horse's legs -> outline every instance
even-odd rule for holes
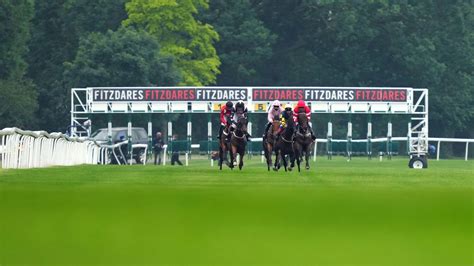
[[[233,148],[231,144],[229,151],[229,158],[230,156],[229,160],[230,159],[227,165],[231,168],[229,169],[234,169],[234,159],[235,161],[233,150]]]
[[[278,171],[279,167],[279,162],[280,156],[279,158],[280,150],[277,148],[275,151],[275,161],[274,168],[272,168],[276,171]]]
[[[299,145],[295,151],[296,154],[295,155],[297,165],[298,169],[298,172],[300,172],[300,166],[304,150],[304,149],[303,145]]]
[[[268,171],[270,171],[270,168],[272,164],[272,153],[273,149],[271,145],[268,142],[265,149],[267,164]]]
[[[245,150],[241,150],[239,151],[240,159],[239,166],[239,170],[242,170],[244,164],[243,159],[244,161]]]
[[[282,159],[285,171],[285,173],[288,169],[287,160],[286,155],[282,153],[281,155],[281,159]]]
[[[235,165],[233,164],[236,163],[237,155],[237,147],[233,145],[231,145],[230,153],[231,155],[231,160],[230,165],[231,163],[231,168],[233,169]]]
[[[301,158],[299,152],[298,153],[296,157],[295,155],[297,164],[298,170],[299,173],[301,171],[300,166],[301,161],[300,158]]]
[[[296,150],[292,147],[293,148],[289,151],[288,155],[289,159],[289,165],[290,163],[289,169],[291,172],[295,165],[295,159],[298,153],[294,151]]]

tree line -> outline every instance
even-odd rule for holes
[[[14,126],[52,131],[64,131],[69,124],[70,88],[89,86],[148,86],[201,85],[245,86],[249,85],[334,86],[386,86],[427,87],[430,92],[430,135],[448,137],[474,137],[474,85],[473,81],[474,61],[474,2],[467,0],[381,0],[359,1],[315,0],[158,0],[154,1],[136,0],[0,0],[0,127]],[[347,118],[331,117],[342,126]],[[352,118],[363,126],[367,118]],[[173,115],[171,119],[186,120],[186,116]],[[381,123],[389,118],[383,117],[373,119]],[[196,120],[208,121],[206,117],[200,117]],[[401,118],[395,117],[394,121],[406,121]],[[257,123],[265,118],[256,117]],[[404,126],[399,132],[407,132]]]

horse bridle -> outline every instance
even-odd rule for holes
[[[296,134],[304,137],[308,137],[308,136],[312,134],[309,132],[307,132],[304,134],[301,133],[299,129],[298,131],[297,129]],[[301,126],[300,128],[302,128]]]
[[[240,137],[236,135],[235,131],[231,132],[234,134],[232,135],[238,139],[244,139],[245,138],[245,134],[244,134]]]
[[[287,143],[292,143],[295,141],[291,140],[290,141],[285,139],[283,135],[281,135],[282,140]]]

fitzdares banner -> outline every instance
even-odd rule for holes
[[[118,89],[110,88],[93,88],[92,93],[93,101],[107,101],[105,102],[122,101],[132,102],[143,101],[149,102],[158,101],[225,101],[227,100],[236,101],[240,100],[247,101],[247,88],[228,88],[230,89],[222,88],[217,89],[209,88],[148,88],[122,88]]]
[[[293,101],[303,100],[308,101],[337,102],[335,101],[348,102],[407,102],[407,89],[400,89],[356,88],[286,88],[282,89],[262,88],[255,88],[252,92],[253,101],[270,101],[274,100]]]
[[[310,101],[333,102],[407,102],[407,88],[333,88],[315,87],[311,88],[307,87],[303,88],[281,88],[275,87],[239,88],[235,87],[227,88],[215,88],[211,87],[189,88],[178,87],[176,88],[93,88],[91,100],[95,102],[145,102],[166,101],[170,102],[174,101],[185,102],[196,101],[219,102],[226,101],[251,100],[257,102],[263,102],[276,100],[289,101],[296,101],[301,100]]]

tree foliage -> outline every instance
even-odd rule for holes
[[[176,85],[180,78],[178,70],[174,66],[173,61],[173,57],[161,55],[159,46],[156,40],[147,33],[135,31],[130,29],[121,28],[117,31],[109,31],[105,34],[97,33],[93,33],[81,40],[79,48],[75,59],[71,62],[66,63],[66,68],[65,77],[70,86],[77,86],[81,87],[90,86],[147,86],[166,85],[171,86]]]
[[[28,125],[33,129],[36,120],[39,128],[51,131],[66,129],[68,121],[70,87],[118,85],[169,85],[177,83],[187,85],[269,85],[322,86],[390,86],[425,87],[430,90],[430,135],[448,137],[474,137],[474,88],[473,84],[474,60],[474,2],[461,0],[443,1],[428,0],[410,1],[373,0],[367,1],[305,0],[237,0],[233,1],[211,0],[67,0],[32,0],[0,0],[0,125]],[[347,117],[333,117],[336,134],[338,129],[345,130]],[[365,128],[366,117],[353,117],[354,127]],[[259,132],[263,117],[254,116],[254,132]],[[387,117],[373,116],[374,126],[386,123]],[[393,123],[406,124],[408,117],[393,116]],[[316,124],[317,132],[322,135],[325,125]],[[195,132],[205,137],[204,129],[200,128]],[[400,127],[400,134],[405,134],[406,127]],[[39,106],[36,118],[34,112],[37,102]],[[319,115],[317,119],[325,120],[328,116]],[[202,118],[193,118],[194,122],[203,122]],[[119,29],[123,24],[129,29]]]
[[[105,32],[109,30],[115,30],[121,25],[121,21],[126,18],[125,5],[125,0],[57,0],[53,1],[45,0],[35,0],[35,13],[32,25],[32,38],[30,42],[28,58],[29,66],[28,75],[34,82],[38,88],[39,116],[39,128],[46,130],[61,130],[67,127],[68,122],[69,100],[70,87],[65,84],[72,84],[63,77],[65,62],[71,61],[75,58],[79,45],[80,38],[85,37],[92,32]]]
[[[237,0],[233,1],[217,0],[210,1],[210,9],[204,13],[203,18],[215,27],[221,38],[221,39],[216,45],[217,52],[222,62],[221,68],[221,73],[218,77],[218,84],[226,86],[251,85],[261,84],[259,80],[266,62],[272,55],[272,47],[275,42],[276,36],[269,31],[258,17],[249,0]]]
[[[213,43],[219,39],[218,35],[211,25],[200,22],[195,18],[200,8],[208,8],[208,0],[158,0],[152,1],[132,0],[125,5],[128,13],[128,19],[124,21],[124,25],[128,26],[132,25],[140,29],[143,29],[152,34],[156,37],[162,48],[162,53],[175,56],[178,68],[182,71],[182,84],[189,85],[206,85],[216,83],[216,75],[220,73],[219,69],[220,61],[215,49]]]
[[[347,1],[299,1],[285,0],[279,1],[263,0],[253,2],[260,16],[271,31],[279,36],[272,57],[268,62],[268,68],[263,78],[270,84],[301,85],[349,86],[392,86],[425,87],[430,89],[430,101],[431,129],[432,135],[455,136],[454,128],[459,132],[465,132],[473,129],[473,85],[472,75],[474,67],[473,38],[473,3],[466,1],[395,1],[381,0],[353,2]]]
[[[35,125],[35,112],[37,107],[35,87],[31,81],[24,77],[27,66],[25,59],[25,55],[28,50],[27,45],[30,35],[30,20],[33,14],[33,5],[32,1],[26,0],[1,0],[0,3],[0,128],[14,126],[27,128]]]

